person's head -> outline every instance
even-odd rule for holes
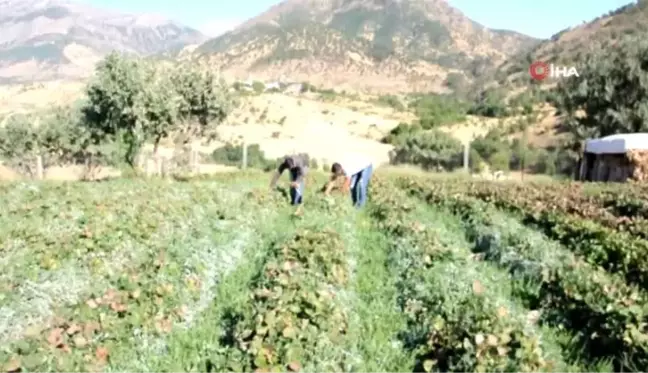
[[[344,171],[341,165],[341,164],[336,162],[332,164],[331,169],[332,176],[337,177],[339,177],[343,175],[344,173]]]
[[[286,166],[290,169],[293,169],[295,166],[295,162],[293,158],[291,157],[286,157],[284,161]]]

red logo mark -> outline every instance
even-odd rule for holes
[[[549,67],[546,63],[539,61],[535,61],[537,62],[532,63],[529,68],[529,72],[532,78],[532,79],[540,81],[541,80],[545,79],[549,74]]]

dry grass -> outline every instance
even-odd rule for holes
[[[364,153],[371,157],[377,165],[387,164],[392,146],[379,142],[387,133],[401,122],[410,122],[416,118],[412,113],[395,111],[391,108],[374,104],[374,96],[366,95],[346,96],[342,95],[323,97],[316,93],[290,95],[277,93],[247,96],[241,96],[239,105],[224,124],[218,128],[219,141],[197,145],[197,151],[207,156],[226,143],[239,143],[244,139],[249,144],[259,144],[268,159],[278,158],[288,153],[303,152],[309,153],[321,165],[333,163],[344,152]],[[25,111],[42,109],[50,106],[73,102],[81,97],[83,84],[71,82],[52,82],[28,86],[0,86],[0,101],[4,111]],[[508,126],[521,119],[518,117],[495,119],[471,116],[465,121],[443,129],[462,142],[484,135],[490,130],[499,126]],[[556,138],[555,129],[558,120],[552,107],[538,108],[539,116],[537,122],[531,124],[530,140],[537,145],[547,145]],[[77,167],[59,167],[48,172],[44,177],[54,180],[78,180],[83,172]],[[17,179],[18,175],[5,167],[0,173],[0,178],[4,180]],[[221,173],[224,166],[204,165],[202,173]],[[172,157],[175,150],[172,146],[163,146],[160,150],[161,157]],[[104,170],[108,178],[118,174],[118,170]],[[153,147],[149,145],[143,150],[150,152]]]
[[[5,113],[36,110],[42,109],[53,106],[70,104],[80,98],[84,86],[84,82],[56,81],[51,82],[14,85],[0,85],[0,113]]]

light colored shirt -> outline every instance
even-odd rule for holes
[[[364,155],[360,154],[352,154],[354,155],[349,155],[343,158],[343,160],[338,162],[342,166],[345,176],[350,177],[362,171],[373,164],[372,160],[368,157]]]

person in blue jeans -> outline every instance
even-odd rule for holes
[[[373,172],[373,163],[367,158],[360,156],[350,158],[344,162],[337,162],[332,165],[331,170],[331,178],[324,188],[324,192],[327,196],[332,189],[336,181],[344,178],[343,191],[350,191],[352,202],[355,207],[360,208],[367,203],[368,189]]]
[[[298,206],[297,212],[300,212],[299,208],[303,202],[303,196],[305,188],[305,177],[308,167],[308,156],[305,154],[300,154],[298,155],[286,156],[273,176],[269,188],[274,189],[278,180],[284,171],[288,170],[290,174],[290,194],[291,204]]]

